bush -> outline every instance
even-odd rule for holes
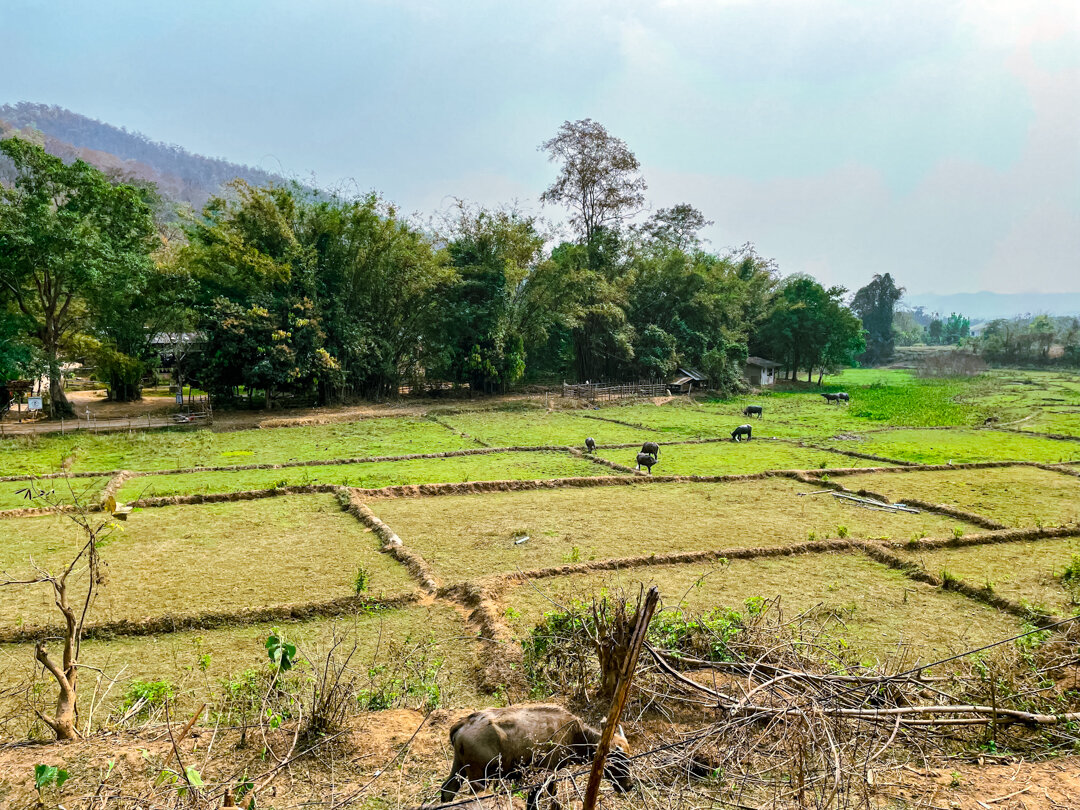
[[[153,709],[161,705],[166,701],[174,697],[174,691],[170,682],[164,680],[158,681],[151,681],[135,680],[130,682],[124,694],[124,700],[122,706],[123,711],[127,712],[138,707],[134,716],[144,718],[148,716]]]

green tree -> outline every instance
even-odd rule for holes
[[[445,251],[437,251],[428,236],[399,215],[397,209],[372,194],[356,198],[304,199],[298,237],[312,255],[315,300],[326,336],[326,349],[340,366],[332,379],[319,378],[327,399],[352,395],[377,396],[396,394],[402,379],[420,377],[425,367],[438,362],[443,343],[441,310],[445,296],[458,276],[448,265]]]
[[[640,337],[635,342],[637,354],[653,356],[652,341],[644,341],[645,331],[654,326],[673,339],[677,363],[698,368],[710,378],[710,384],[728,392],[737,387],[750,335],[764,317],[775,281],[773,265],[748,249],[728,256],[717,256],[699,250],[689,253],[656,241],[632,258],[628,307],[630,320]]]
[[[25,318],[28,334],[43,354],[50,383],[50,413],[54,416],[71,414],[72,410],[62,388],[61,360],[65,345],[86,321],[88,300],[110,290],[117,291],[150,268],[155,230],[152,211],[142,191],[124,183],[112,184],[100,171],[78,159],[68,166],[39,147],[15,137],[0,141],[0,151],[12,162],[16,174],[13,184],[0,186],[0,287]]]
[[[846,290],[841,287],[825,288],[808,275],[794,275],[787,277],[780,286],[771,312],[757,336],[757,344],[763,353],[782,361],[792,379],[801,370],[806,370],[808,382],[815,368],[821,373],[852,362],[856,353],[864,348],[863,331],[857,318],[841,302]]]
[[[676,341],[674,337],[655,324],[649,324],[640,334],[635,346],[636,360],[642,377],[654,379],[666,379],[677,367]]]
[[[552,316],[548,309],[554,302],[548,299],[543,283],[544,268],[543,237],[537,230],[535,220],[512,211],[474,210],[459,202],[456,218],[450,223],[447,248],[451,266],[457,271],[457,278],[442,297],[440,312],[443,322],[440,334],[443,351],[434,373],[460,382],[467,382],[476,390],[491,392],[505,389],[522,377],[526,369],[526,338],[530,346],[542,344],[547,338]]]
[[[650,240],[666,248],[684,251],[692,251],[700,248],[702,242],[698,232],[714,222],[707,219],[698,209],[687,203],[680,203],[670,208],[660,208],[644,224],[640,230]]]
[[[851,308],[860,318],[866,333],[866,351],[861,359],[871,365],[888,362],[892,358],[894,349],[893,322],[895,307],[903,294],[904,289],[896,286],[890,274],[875,275],[870,283],[856,292],[851,303]]]
[[[17,310],[0,308],[0,387],[7,381],[34,376],[40,372],[39,359],[24,336],[28,330],[23,321],[24,317]],[[0,401],[0,411],[6,405],[7,401]]]
[[[940,319],[936,318],[932,320],[927,328],[927,333],[930,344],[938,345],[942,342],[944,334],[944,324]]]
[[[970,323],[969,319],[956,313],[951,313],[948,319],[944,324],[942,330],[942,338],[943,342],[949,345],[954,345],[959,343],[964,339],[968,337],[970,333]]]
[[[338,362],[325,350],[318,309],[312,301],[316,293],[313,252],[299,237],[303,208],[292,189],[280,187],[255,188],[242,181],[234,182],[232,199],[213,198],[204,209],[202,217],[188,225],[188,244],[179,257],[193,279],[194,306],[208,346],[197,381],[217,396],[231,395],[243,387],[250,398],[256,390],[263,392],[264,402],[268,407],[277,393],[311,395],[316,389],[321,373],[334,373]]]

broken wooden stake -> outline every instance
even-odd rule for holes
[[[659,592],[655,584],[649,590],[641,607],[627,654],[622,665],[612,704],[603,728],[591,770],[583,804],[581,810],[594,810],[598,796],[600,784],[605,762],[611,746],[611,741],[618,726],[629,692],[629,688],[636,668],[636,664],[647,633],[648,628],[659,598]]]

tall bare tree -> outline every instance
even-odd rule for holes
[[[639,161],[624,141],[611,135],[601,124],[589,118],[573,122],[565,121],[554,137],[540,145],[539,149],[547,154],[550,161],[560,163],[561,169],[554,183],[544,191],[540,198],[542,202],[566,205],[571,211],[571,222],[579,231],[583,242],[591,243],[598,229],[617,223],[639,211],[643,205],[646,183],[639,173]]]

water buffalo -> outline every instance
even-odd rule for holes
[[[450,777],[442,784],[441,802],[451,802],[465,784],[482,783],[496,778],[520,779],[525,768],[531,767],[552,771],[568,765],[590,762],[594,758],[601,731],[587,725],[577,716],[557,705],[534,704],[481,710],[454,724],[450,730],[450,741],[454,754]],[[629,746],[620,728],[613,738],[605,773],[619,792],[627,792],[634,786],[628,758]],[[534,810],[542,788],[554,795],[554,785],[549,781],[531,791],[527,800],[527,809]]]
[[[642,453],[646,453],[658,458],[659,451],[660,447],[658,443],[649,441],[644,443],[641,450]]]
[[[636,457],[637,463],[637,468],[639,471],[643,465],[648,469],[648,471],[651,476],[651,467],[657,463],[657,458],[652,454],[643,452],[639,452]]]
[[[759,418],[763,418],[763,406],[757,405],[749,405],[744,408],[743,413],[746,416],[750,417],[756,414]]]
[[[737,442],[741,441],[741,437],[745,436],[748,441],[752,439],[752,429],[750,424],[744,424],[739,426],[734,430],[732,431],[731,436],[732,440]]]
[[[591,437],[587,437],[585,441],[585,446],[587,451],[591,453],[595,452],[596,446],[595,440]]]
[[[842,395],[838,393],[823,393],[822,395],[829,404],[837,403],[841,401],[841,397],[847,395]]]

